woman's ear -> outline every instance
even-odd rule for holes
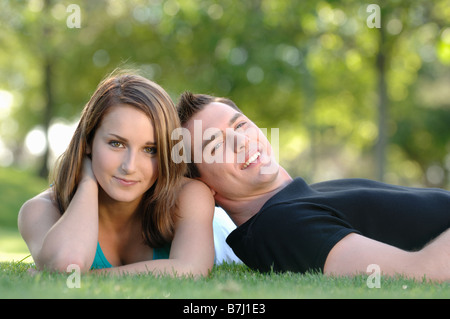
[[[86,146],[86,153],[90,158],[90,156],[92,152],[91,147],[88,143]]]

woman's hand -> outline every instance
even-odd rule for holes
[[[87,156],[83,162],[81,179],[74,196],[65,212],[60,212],[51,199],[51,190],[47,191],[26,202],[22,207],[19,213],[19,229],[29,248],[38,270],[46,269],[60,271],[66,271],[68,265],[77,264],[84,271],[89,270],[94,259],[98,240],[98,184],[92,169],[91,160]]]
[[[92,162],[90,158],[86,156],[83,161],[83,165],[81,177],[81,181],[94,181],[96,184],[97,182],[97,181],[94,173],[92,167]]]

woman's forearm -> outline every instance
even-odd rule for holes
[[[185,276],[202,277],[208,276],[213,263],[206,265],[195,263],[191,263],[176,259],[159,259],[157,260],[150,260],[116,267],[92,270],[96,273],[103,273],[113,275],[124,275],[147,274],[152,274],[158,276],[164,276],[181,277]]]
[[[48,232],[45,237],[40,252],[35,260],[36,264],[39,269],[47,269],[61,271],[66,271],[68,265],[73,264],[77,264],[82,271],[89,270],[95,256],[97,240],[98,240],[98,187],[96,181],[91,179],[85,179],[79,184],[76,192],[67,209],[62,216]]]

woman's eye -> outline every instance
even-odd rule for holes
[[[145,150],[145,152],[152,155],[157,153],[157,148],[155,147],[146,147]]]
[[[120,142],[116,141],[111,141],[110,140],[109,145],[115,148],[118,148],[123,146],[124,145]]]

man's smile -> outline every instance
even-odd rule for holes
[[[249,157],[247,161],[243,164],[242,169],[246,169],[249,165],[255,162],[260,156],[261,154],[258,150],[257,152],[253,154],[253,155]]]

